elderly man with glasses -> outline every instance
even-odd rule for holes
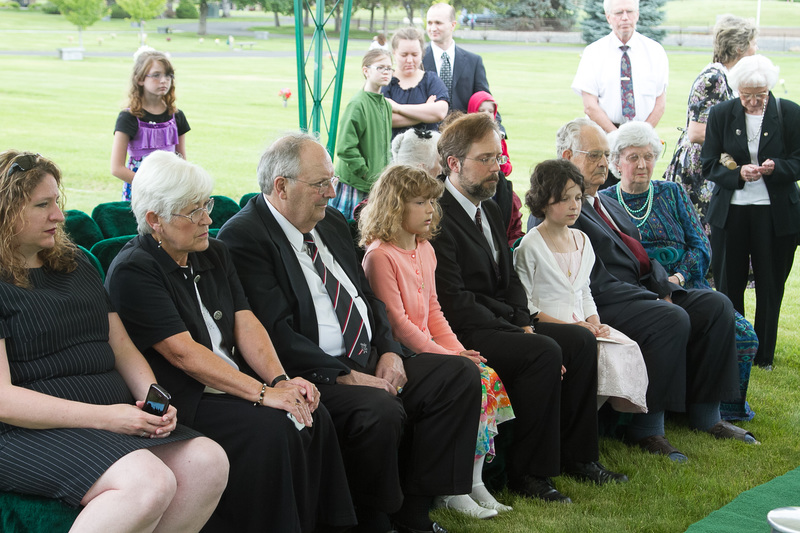
[[[525,290],[515,272],[499,208],[491,199],[497,186],[499,166],[503,161],[498,127],[489,115],[475,112],[457,119],[443,131],[438,144],[446,189],[441,200],[443,214],[440,233],[432,242],[437,255],[436,281],[439,300],[445,316],[462,343],[477,350],[497,372],[506,387],[516,414],[514,437],[507,463],[509,487],[517,493],[546,501],[567,502],[572,500],[554,488],[551,478],[562,473],[598,483],[627,481],[627,477],[607,470],[599,462],[596,403],[597,381],[597,350],[595,337],[581,326],[537,322],[529,313]]]
[[[604,131],[590,119],[580,118],[567,123],[558,131],[556,140],[558,156],[574,163],[584,176],[585,196],[581,212],[573,227],[586,233],[598,258],[590,278],[592,294],[602,321],[626,334],[639,344],[648,370],[649,385],[647,395],[648,414],[635,414],[627,429],[626,440],[648,452],[667,456],[675,462],[687,462],[687,456],[675,448],[665,437],[664,414],[665,410],[687,412],[690,426],[720,438],[732,438],[754,443],[752,434],[721,420],[719,410],[720,400],[738,394],[737,364],[733,308],[727,297],[715,291],[703,289],[686,289],[671,281],[661,264],[649,258],[640,241],[640,233],[620,204],[597,192],[608,176],[609,159],[613,157]]]
[[[302,377],[315,384],[337,430],[359,524],[356,532],[390,532],[390,513],[397,531],[442,533],[445,529],[428,518],[428,511],[436,494],[468,494],[472,487],[473,454],[479,419],[481,390],[478,368],[468,358],[411,353],[394,340],[383,303],[372,292],[356,255],[346,219],[327,203],[334,194],[334,168],[326,149],[310,135],[295,133],[279,138],[263,153],[258,170],[261,192],[222,227],[218,237],[229,246],[237,271],[254,312],[268,331],[288,375]]]

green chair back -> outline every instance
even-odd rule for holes
[[[220,195],[213,195],[214,201],[214,208],[211,216],[212,220],[211,229],[216,229],[221,228],[223,224],[240,210],[239,204],[229,197]]]
[[[257,192],[251,192],[253,193],[248,193],[242,196],[239,202],[239,205],[242,209],[248,201],[253,197],[260,193]]]
[[[109,202],[98,204],[92,212],[92,217],[97,223],[106,239],[116,237],[133,235],[137,233],[137,224],[134,216],[131,210],[130,202],[119,201],[117,202]]]
[[[126,235],[124,236],[114,237],[102,240],[94,245],[90,251],[98,260],[104,273],[107,273],[111,263],[122,248],[129,241],[137,235]]]
[[[65,218],[64,229],[72,241],[78,245],[88,249],[96,243],[104,238],[102,231],[95,221],[87,214],[79,210],[68,210],[64,212]]]
[[[84,253],[89,261],[95,268],[98,272],[103,283],[105,278],[105,273],[100,262],[97,257],[92,254],[91,251],[80,245],[77,245],[80,250]]]
[[[9,492],[0,492],[0,531],[7,533],[68,533],[80,511],[67,505],[59,500],[30,495],[26,495]]]

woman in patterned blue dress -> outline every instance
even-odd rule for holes
[[[640,231],[642,244],[650,257],[662,264],[673,282],[686,288],[711,288],[706,278],[711,256],[709,241],[686,193],[678,184],[667,181],[651,181],[652,173],[662,147],[661,141],[653,128],[648,123],[637,122],[624,125],[610,137],[611,164],[617,167],[621,182],[600,192],[619,202]],[[724,420],[751,420],[755,415],[748,403],[746,397],[753,360],[758,347],[758,339],[751,324],[737,311],[736,316],[736,343],[740,375],[740,397],[721,402],[720,413]]]
[[[710,108],[716,104],[734,97],[734,93],[727,83],[727,73],[742,57],[754,54],[757,49],[756,42],[757,29],[752,21],[731,15],[722,15],[714,29],[714,45],[713,62],[706,66],[696,79],[689,94],[686,128],[681,133],[671,162],[664,174],[664,179],[681,184],[689,196],[706,234],[711,232],[705,222],[705,215],[714,185],[704,179],[700,161],[700,152],[705,136],[706,124]]]
[[[63,233],[59,170],[52,162],[38,155],[8,150],[0,155],[0,490],[57,498],[74,507],[83,507],[74,524],[73,531],[198,532],[216,506],[227,481],[228,463],[224,451],[214,442],[185,427],[176,425],[176,410],[172,407],[161,417],[143,412],[143,400],[155,376],[127,335],[118,316],[112,311],[98,274]]]

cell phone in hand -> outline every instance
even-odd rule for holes
[[[142,409],[146,412],[158,416],[163,416],[167,411],[171,400],[171,396],[164,388],[159,385],[154,383],[150,387]]]

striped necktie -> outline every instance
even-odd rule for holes
[[[370,350],[369,338],[362,318],[352,298],[345,288],[341,286],[340,282],[327,268],[322,260],[313,237],[309,232],[303,235],[307,251],[318,274],[321,278],[331,300],[338,320],[340,324],[345,346],[345,356],[362,366],[366,366]]]
[[[632,79],[630,58],[627,52],[628,46],[624,45],[619,47],[623,52],[621,60],[620,70],[621,90],[621,95],[622,113],[625,120],[623,122],[632,121],[636,115]]]

